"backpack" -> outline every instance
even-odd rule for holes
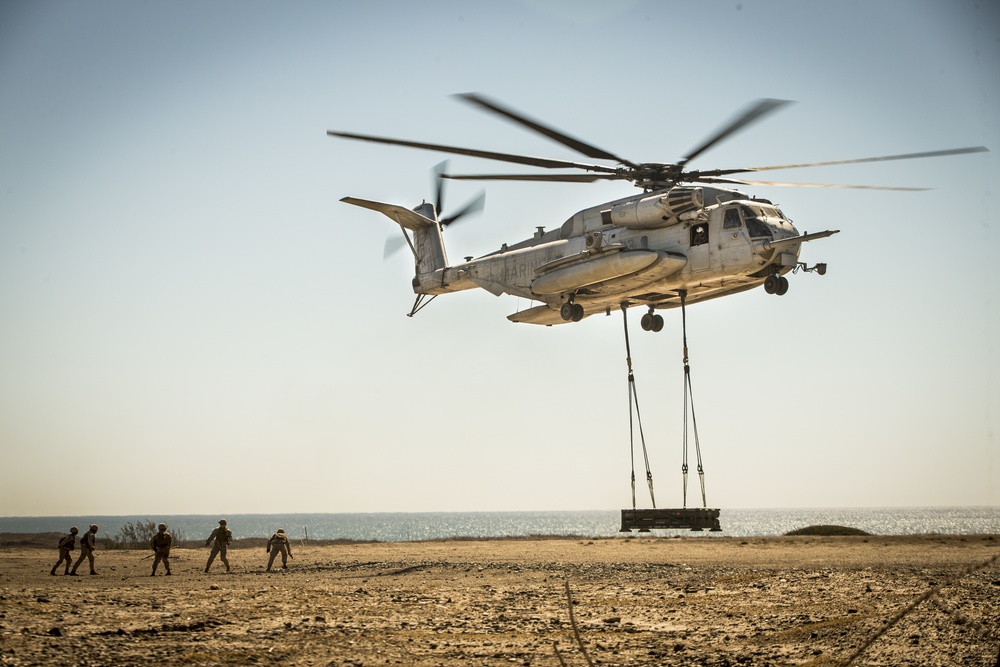
[[[75,535],[70,534],[63,537],[59,540],[58,547],[60,549],[64,549],[73,550],[75,546]]]

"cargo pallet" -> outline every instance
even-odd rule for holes
[[[689,509],[621,509],[621,525],[620,532],[630,532],[634,530],[641,532],[649,532],[654,529],[689,529],[693,531],[702,531],[707,529],[713,532],[718,532],[722,530],[719,521],[720,509],[693,508]]]

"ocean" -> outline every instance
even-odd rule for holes
[[[244,514],[215,515],[0,517],[0,533],[66,532],[74,524],[83,530],[92,523],[100,525],[99,536],[115,537],[123,524],[149,521],[167,523],[174,534],[185,540],[206,539],[220,518],[226,518],[235,537],[267,537],[281,527],[294,539],[343,539],[361,541],[414,541],[447,538],[494,538],[546,535],[593,537],[619,536],[620,510],[593,510],[587,511],[356,513]],[[960,534],[1000,534],[1000,507],[928,507],[920,508],[752,509],[721,509],[722,533],[655,530],[652,535],[686,535],[710,538],[718,536],[778,536],[799,528],[814,525],[838,525],[861,529],[874,535]]]

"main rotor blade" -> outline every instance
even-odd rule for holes
[[[495,113],[528,128],[591,158],[612,160],[631,168],[636,168],[637,165],[612,153],[570,136],[503,106],[496,102],[476,93],[466,93],[455,96],[461,99]]]
[[[683,158],[680,164],[682,165],[692,160],[716,144],[782,106],[791,102],[787,100],[765,98],[757,101],[734,118],[726,125],[709,138],[703,144],[689,152],[687,156]]]
[[[586,183],[602,180],[618,180],[627,179],[627,175],[607,174],[489,174],[467,175],[452,175],[443,175],[443,177],[454,180],[500,180],[533,181],[565,182]]]
[[[469,156],[546,168],[574,168],[605,173],[614,173],[615,169],[611,167],[573,162],[569,161],[511,154],[456,147],[351,133],[332,131],[327,131],[329,136],[393,145],[397,145]]]
[[[757,167],[727,170],[719,170],[701,173],[716,175],[722,175],[738,173],[806,167],[826,166],[863,163],[924,158],[984,152],[989,152],[988,148],[981,146],[904,154],[854,159],[782,165]]]
[[[696,179],[695,182],[704,183],[734,184],[743,185],[789,187],[847,189],[858,189],[900,191],[927,191],[931,188],[898,187],[893,186],[850,185],[846,184],[826,184],[804,183],[780,182],[705,177]]]

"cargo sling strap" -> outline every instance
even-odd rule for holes
[[[679,290],[681,304],[684,378],[683,403],[682,474],[683,508],[687,509],[687,501],[689,462],[689,423],[694,446],[701,493],[702,507],[707,508],[704,470],[699,438],[690,372],[689,353],[686,332],[686,290]],[[636,509],[635,436],[635,430],[637,426],[641,446],[652,507],[656,508],[652,476],[642,424],[632,363],[630,343],[627,320],[627,304],[622,304],[628,380],[630,439],[632,508]]]
[[[680,304],[682,312],[683,334],[684,393],[683,459],[682,468],[684,504],[682,509],[656,508],[653,496],[653,484],[637,400],[628,331],[627,318],[625,322],[626,358],[628,369],[629,406],[630,414],[630,442],[632,457],[632,509],[621,509],[621,533],[637,530],[641,533],[657,529],[675,530],[680,529],[721,531],[719,509],[709,509],[707,505],[703,467],[690,376],[690,367],[686,331],[686,291],[679,290]],[[634,426],[638,424],[650,495],[653,505],[653,509],[636,509]],[[701,508],[687,508],[687,499],[689,432],[689,413],[692,430],[703,503]],[[622,303],[623,315],[628,304]]]
[[[686,330],[686,290],[679,291],[681,305],[683,346],[684,386],[683,418],[684,422],[683,431],[683,451],[682,466],[683,488],[683,507],[687,508],[688,460],[688,413],[690,405],[690,422],[692,427],[702,499],[702,507],[707,508],[704,473],[696,420],[693,394],[691,386],[689,357]]]
[[[641,418],[635,384],[634,374],[632,366],[629,336],[627,322],[627,306],[624,302],[622,306],[628,375],[630,452],[632,465],[631,476],[632,508],[636,509],[636,484],[635,463],[634,430],[637,425],[641,443],[647,481],[652,507],[656,507],[654,494],[652,473],[650,469],[648,454],[641,422]]]

